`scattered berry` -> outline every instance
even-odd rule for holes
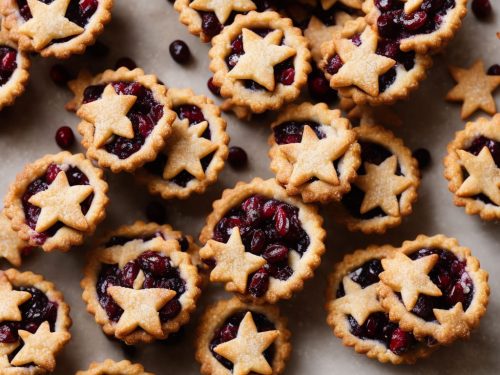
[[[115,64],[115,69],[117,69],[121,67],[125,67],[131,70],[135,69],[137,66],[137,65],[133,59],[126,57],[122,57],[118,59]]]
[[[55,138],[56,142],[60,148],[67,150],[67,149],[71,148],[74,143],[75,139],[74,134],[71,128],[67,126],[61,126],[56,132]]]
[[[231,146],[229,149],[228,161],[230,165],[234,168],[238,169],[239,168],[243,168],[247,163],[248,159],[247,154],[243,148],[236,146]]]
[[[169,49],[170,53],[172,57],[176,62],[180,64],[184,64],[188,63],[191,58],[191,54],[190,50],[188,46],[184,41],[180,40],[175,40],[170,44]]]
[[[473,12],[477,18],[479,18],[483,19],[488,17],[491,15],[492,11],[490,0],[473,0],[472,3],[471,7]]]
[[[419,148],[419,149],[413,151],[412,155],[417,161],[421,169],[428,167],[431,161],[431,155],[429,151],[427,149],[423,148]]]
[[[488,70],[487,69],[487,74],[490,75],[500,75],[500,66],[499,64],[495,64],[491,66],[490,66]]]

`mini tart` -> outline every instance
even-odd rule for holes
[[[401,51],[396,42],[389,42],[379,37],[376,28],[366,24],[364,18],[359,18],[346,24],[340,36],[336,35],[330,42],[325,42],[322,46],[323,59],[320,66],[333,89],[337,89],[340,95],[351,99],[357,104],[367,104],[374,105],[391,104],[399,100],[407,98],[411,91],[415,90],[426,75],[426,70],[433,64],[430,56],[412,51],[408,52]],[[346,53],[349,60],[343,61],[341,55],[346,59]],[[373,62],[367,66],[367,61]]]
[[[444,160],[445,170],[444,175],[449,182],[447,187],[454,195],[454,203],[458,206],[464,206],[468,215],[479,214],[482,220],[500,220],[500,114],[496,114],[492,119],[480,118],[476,121],[467,123],[465,129],[456,133],[455,138],[448,146],[448,154]]]
[[[170,334],[178,331],[182,325],[186,324],[195,308],[200,292],[199,286],[200,280],[197,269],[192,263],[188,253],[181,251],[181,241],[169,226],[137,222],[133,225],[121,227],[107,235],[89,255],[84,271],[84,279],[80,282],[83,289],[83,299],[87,305],[87,311],[95,316],[96,322],[101,325],[104,332],[131,345],[166,339]],[[128,302],[136,300],[136,304]]]
[[[411,150],[406,147],[401,139],[396,137],[392,132],[379,126],[369,125],[354,128],[358,136],[358,142],[361,148],[361,166],[357,172],[357,177],[351,184],[351,191],[342,197],[337,215],[338,220],[346,225],[350,231],[361,231],[366,234],[374,233],[383,234],[387,229],[397,226],[402,222],[402,218],[412,213],[412,206],[417,198],[417,190],[420,183],[420,173],[418,169],[418,163],[412,156]]]
[[[269,374],[276,375],[282,373],[285,368],[285,363],[291,354],[290,332],[287,328],[287,323],[285,318],[281,316],[277,306],[264,305],[258,306],[244,303],[236,298],[219,301],[207,308],[200,321],[197,333],[196,346],[196,359],[201,365],[200,373],[204,375],[230,375],[234,373],[235,363],[214,351],[216,347],[220,354],[224,347],[239,349],[235,354],[241,353],[240,361],[234,360],[239,369],[246,369],[238,374]],[[242,334],[239,329],[244,323],[247,327],[250,315],[254,325],[251,331],[254,337],[239,338]],[[279,333],[265,340],[268,346],[263,348],[261,343],[253,342],[258,340],[259,334],[272,331]],[[250,361],[254,361],[263,356],[268,366],[268,371],[262,371],[253,366]],[[243,353],[251,354],[245,359]]]
[[[440,235],[429,237],[421,235],[412,241],[405,241],[400,249],[390,258],[382,260],[383,272],[379,275],[381,282],[378,288],[378,294],[383,307],[389,312],[390,319],[397,322],[405,330],[412,331],[416,337],[441,344],[449,344],[458,339],[465,339],[469,337],[472,329],[478,326],[480,319],[486,311],[489,296],[488,273],[480,268],[479,260],[471,255],[470,249],[459,246],[457,240]]]
[[[317,104],[304,103],[300,105],[291,105],[281,112],[277,119],[271,124],[272,134],[268,140],[270,147],[271,169],[276,175],[277,182],[285,186],[288,195],[296,195],[300,194],[304,202],[320,202],[324,203],[334,200],[340,200],[342,195],[350,190],[350,183],[356,176],[356,171],[360,164],[360,149],[356,141],[356,132],[351,129],[349,121],[341,117],[339,110],[329,110],[327,105],[323,103]],[[321,166],[323,167],[329,163],[333,166],[324,175],[323,168],[315,168]],[[333,173],[334,184],[325,177],[332,178]],[[323,150],[320,155],[315,151],[319,149]],[[296,179],[300,183],[293,183]],[[304,132],[307,125],[307,133]]]
[[[65,59],[74,54],[82,54],[89,45],[94,44],[98,35],[102,33],[104,26],[111,20],[111,9],[113,5],[113,0],[94,0],[91,4],[87,2],[83,3],[79,0],[56,0],[48,4],[38,0],[1,0],[0,5],[0,12],[5,18],[5,26],[12,34],[12,38],[19,43],[19,50],[39,53],[44,57],[53,57]],[[37,9],[33,13],[33,5]],[[82,6],[86,6],[83,11]]]
[[[163,199],[179,198],[183,199],[187,198],[193,193],[203,193],[207,187],[216,181],[228,155],[228,147],[229,137],[226,132],[226,121],[220,117],[220,109],[214,104],[212,100],[202,95],[196,96],[191,89],[172,89],[168,90],[167,97],[172,109],[177,115],[172,125],[173,130],[166,143],[165,147],[158,155],[155,160],[147,164],[139,171],[138,176],[139,181],[146,184],[150,193],[161,195]]]
[[[16,178],[5,198],[5,214],[11,221],[12,227],[18,234],[21,239],[28,242],[32,246],[39,246],[45,251],[49,252],[54,250],[67,251],[73,246],[81,244],[85,236],[90,235],[95,231],[96,227],[105,217],[105,209],[108,203],[107,191],[108,185],[103,178],[103,171],[93,166],[91,162],[85,158],[83,154],[72,154],[67,151],[52,155],[47,155],[28,165],[24,169]]]
[[[146,372],[143,366],[139,364],[134,364],[127,360],[116,362],[110,359],[108,359],[103,362],[99,363],[95,362],[91,363],[88,370],[84,371],[78,371],[75,375],[155,375],[152,373]]]
[[[76,113],[83,120],[78,126],[78,130],[83,137],[82,144],[87,150],[87,157],[96,161],[102,167],[108,167],[115,173],[122,171],[132,172],[146,163],[155,159],[157,155],[165,145],[166,138],[171,134],[175,113],[170,110],[171,105],[166,95],[166,87],[158,83],[156,76],[152,75],[145,75],[142,69],[127,70],[124,66],[115,71],[108,70],[96,76],[84,90],[82,103]]]
[[[378,27],[380,35],[385,35],[388,40],[399,41],[401,51],[415,51],[419,53],[437,52],[443,49],[452,38],[461,26],[462,18],[467,14],[467,0],[451,0],[441,1],[437,0],[425,1],[409,1],[395,0],[385,6],[373,0],[368,0],[363,3],[362,9],[367,15],[367,21]],[[388,19],[397,20],[397,22],[387,22]],[[379,25],[384,25],[382,29]]]
[[[20,272],[14,269],[0,271],[0,285],[4,309],[0,323],[0,328],[2,332],[0,347],[2,366],[2,374],[25,375],[31,375],[46,374],[53,371],[56,365],[55,356],[60,352],[71,337],[69,330],[72,323],[69,313],[70,307],[64,300],[62,293],[55,289],[54,284],[45,280],[42,276],[29,272]],[[8,310],[4,310],[6,306],[10,306]]]
[[[322,227],[323,221],[316,208],[305,204],[289,195],[274,179],[264,180],[256,178],[248,183],[239,183],[232,189],[225,189],[221,198],[213,203],[213,212],[208,216],[206,224],[200,235],[200,241],[204,246],[200,251],[200,257],[208,264],[214,267],[210,274],[210,282],[224,282],[226,290],[235,293],[239,298],[257,303],[274,303],[281,299],[289,299],[295,291],[301,290],[305,280],[312,277],[321,260],[321,255],[325,252],[324,240],[326,232]]]
[[[388,315],[377,297],[377,286],[379,282],[378,273],[382,272],[381,259],[391,256],[395,250],[392,246],[386,245],[384,246],[371,246],[363,250],[358,250],[351,254],[346,255],[342,261],[336,264],[329,277],[326,300],[327,322],[336,336],[342,339],[344,345],[354,348],[356,352],[366,355],[381,362],[389,362],[393,364],[409,364],[414,363],[420,358],[428,356],[432,350],[429,346],[416,340],[412,333],[401,329],[397,324],[390,321]],[[361,324],[357,319],[364,320]]]
[[[3,210],[0,213],[0,259],[3,258],[7,260],[11,264],[15,267],[19,267],[22,261],[21,257],[26,253],[29,253],[32,248],[31,248],[27,242],[23,240],[18,236],[17,232],[12,229],[10,220],[7,217]]]
[[[222,96],[230,99],[233,105],[248,107],[253,113],[261,113],[267,110],[275,110],[281,107],[284,103],[292,101],[299,96],[301,88],[307,83],[307,76],[311,69],[309,62],[311,56],[307,46],[307,40],[303,37],[300,29],[293,27],[291,19],[283,18],[276,12],[268,11],[261,13],[252,11],[245,15],[237,15],[233,23],[224,29],[222,33],[213,39],[211,48],[209,52],[210,61],[210,70],[214,73],[213,80],[214,84],[220,87]]]

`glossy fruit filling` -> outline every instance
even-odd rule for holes
[[[316,134],[319,139],[323,139],[326,136],[321,129],[322,125],[316,122],[312,121],[287,121],[273,128],[274,136],[275,140],[278,145],[294,143],[300,143],[302,139],[303,130],[306,125],[310,127]]]
[[[134,133],[134,137],[131,139],[115,135],[106,143],[104,147],[106,151],[115,155],[120,159],[126,159],[140,150],[158,122],[163,117],[164,111],[163,105],[158,102],[154,97],[153,92],[148,88],[137,82],[129,82],[117,81],[112,83],[117,94],[124,95],[135,95],[137,99],[133,106],[127,114],[132,123]],[[101,84],[87,87],[84,92],[83,104],[98,100],[101,96],[105,88],[106,84]]]
[[[250,275],[247,281],[247,293],[255,297],[262,297],[269,288],[269,279],[272,277],[279,280],[285,281],[294,273],[289,264],[289,255],[291,251],[296,251],[301,257],[310,245],[310,238],[303,228],[299,216],[299,209],[287,203],[259,195],[253,195],[245,200],[240,204],[231,209],[215,226],[213,237],[215,241],[226,243],[234,227],[238,227],[246,251],[262,257],[268,261],[266,265],[254,273]]]
[[[212,354],[223,366],[230,370],[233,370],[233,363],[215,352],[214,348],[220,344],[234,339],[237,337],[238,329],[244,317],[249,310],[237,312],[226,319],[222,326],[215,331],[209,347]],[[275,325],[264,315],[260,313],[252,312],[251,313],[258,332],[262,332],[274,330],[276,329]],[[275,353],[275,345],[271,344],[263,353],[263,354],[269,364],[272,364]]]
[[[0,46],[0,86],[6,84],[12,76],[14,72],[17,67],[17,51],[11,47],[5,46]]]
[[[190,126],[206,121],[202,109],[195,105],[185,104],[172,109],[177,113],[177,117],[181,120],[187,119]],[[146,164],[144,167],[147,171],[162,178],[164,169],[167,163],[167,160],[169,156],[164,153],[160,153],[154,161]],[[187,186],[189,182],[196,178],[184,169],[176,176],[170,180],[170,181],[183,188]],[[204,157],[200,160],[203,170],[206,171],[212,160],[216,151]],[[210,124],[202,135],[203,138],[211,140],[211,135]],[[175,157],[178,155],[170,155],[170,157]]]
[[[64,170],[70,186],[81,185],[89,185],[89,179],[77,166],[65,165],[50,164],[47,169],[44,175],[30,183],[22,197],[22,202],[26,223],[34,232],[41,210],[42,209],[29,203],[29,199],[34,195],[47,189],[57,176],[59,172]],[[38,245],[43,245],[48,238],[54,236],[58,230],[64,226],[60,221],[44,232],[37,232],[32,236]],[[95,194],[92,193],[80,204],[82,212],[85,215],[89,210]]]

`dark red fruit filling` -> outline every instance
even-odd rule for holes
[[[189,61],[191,57],[191,53],[189,48],[188,46],[184,41],[180,40],[176,40],[171,43],[169,47],[169,51],[173,59],[180,64],[185,64]]]
[[[312,128],[316,134],[319,139],[323,139],[326,135],[322,132],[320,124],[313,121],[287,121],[273,128],[274,136],[275,140],[278,145],[294,143],[300,143],[303,135],[303,130],[306,125]]]
[[[137,99],[135,103],[126,116],[131,120],[134,132],[134,138],[131,139],[115,135],[104,147],[109,152],[121,159],[126,159],[135,153],[140,150],[146,139],[151,133],[158,122],[163,116],[164,111],[163,106],[155,99],[151,90],[136,82],[130,82],[116,81],[118,82],[111,82],[117,94],[124,95],[135,95]],[[84,92],[83,103],[88,103],[96,100],[100,98],[106,85],[102,84],[87,87]]]
[[[222,326],[215,331],[209,347],[212,354],[225,368],[232,370],[233,368],[233,363],[225,358],[217,354],[214,350],[215,347],[222,343],[235,339],[241,322],[248,311],[242,311],[237,313],[236,313],[226,319]],[[255,324],[258,332],[262,332],[274,330],[276,329],[275,325],[264,315],[256,312],[251,312]],[[270,345],[264,352],[263,354],[268,363],[272,363],[275,355],[275,345]]]
[[[313,69],[308,78],[308,88],[310,96],[316,101],[328,103],[338,98],[336,90],[331,88],[329,82],[322,71],[318,69]]]
[[[269,285],[269,278],[272,277],[281,280],[286,280],[294,273],[288,262],[289,251],[295,251],[301,256],[307,249],[310,243],[309,237],[302,227],[298,216],[299,212],[298,208],[284,202],[258,195],[253,195],[245,200],[239,205],[231,209],[215,226],[213,237],[216,241],[226,243],[234,227],[239,228],[245,250],[266,259],[268,263],[248,278],[247,290],[252,296],[259,297],[265,294]]]
[[[42,208],[35,206],[28,202],[31,197],[36,194],[47,189],[57,176],[58,173],[62,170],[60,165],[50,164],[47,169],[44,175],[29,184],[22,198],[23,209],[25,216],[26,224],[34,231]],[[88,177],[76,166],[70,166],[64,169],[70,186],[79,185],[88,185],[89,183]],[[60,222],[58,222],[46,231],[41,233],[37,232],[33,237],[38,245],[42,245],[46,241],[48,237],[55,235],[58,230],[65,225]],[[80,204],[83,214],[87,213],[93,200],[94,194],[92,193],[82,202]]]
[[[0,46],[0,86],[8,82],[8,81],[14,72],[17,67],[17,51],[11,47],[5,46]]]
[[[67,149],[71,148],[74,143],[75,138],[73,132],[71,128],[67,126],[61,126],[56,132],[55,138],[56,142],[60,148],[67,150]]]
[[[472,3],[471,7],[473,12],[477,18],[488,18],[492,13],[492,7],[490,1],[491,0],[473,0]]]
[[[243,148],[236,146],[232,146],[229,148],[228,161],[229,163],[233,168],[238,169],[242,168],[246,166],[248,161],[248,157],[246,152]]]

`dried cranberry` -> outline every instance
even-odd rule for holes
[[[211,13],[204,13],[206,12],[202,13],[202,29],[204,34],[210,39],[212,38],[221,32],[223,28],[223,26],[218,20],[215,14],[210,12]]]
[[[191,58],[191,54],[190,50],[188,46],[184,41],[180,40],[175,40],[170,44],[169,49],[170,53],[172,57],[176,62],[180,64],[184,64],[188,63]]]
[[[411,344],[412,338],[411,334],[402,330],[402,329],[398,327],[394,331],[392,335],[389,347],[391,351],[398,355],[404,354],[409,348]]]
[[[182,306],[178,299],[173,299],[168,302],[165,305],[160,311],[160,321],[165,322],[174,318],[181,312],[182,308]]]
[[[395,37],[399,31],[399,25],[397,21],[399,13],[395,12],[389,12],[380,15],[377,20],[377,25],[380,35],[386,38],[395,38]]]
[[[228,161],[231,166],[236,169],[238,169],[242,168],[246,165],[248,161],[248,157],[246,152],[245,151],[245,150],[240,147],[236,146],[231,146],[229,149]]]
[[[130,261],[123,267],[122,274],[122,283],[124,287],[132,288],[135,281],[140,270],[139,265],[134,261]]]
[[[52,183],[60,172],[62,171],[60,167],[56,164],[52,163],[48,166],[46,173],[45,174],[45,179],[48,184]]]
[[[55,138],[56,142],[60,148],[67,150],[67,149],[71,148],[74,143],[75,139],[74,134],[71,128],[67,126],[61,126],[56,132]]]
[[[138,258],[139,266],[144,270],[150,272],[155,276],[163,276],[169,273],[172,268],[169,259],[165,256],[156,252],[152,251],[146,251]]]
[[[285,206],[281,205],[277,208],[275,216],[275,228],[278,234],[283,237],[287,236],[289,232],[290,228],[290,216]]]
[[[416,11],[416,12],[409,14],[405,14],[402,20],[403,25],[406,29],[411,31],[415,31],[421,28],[426,24],[427,20],[427,13],[423,11]]]
[[[279,81],[281,83],[285,85],[292,85],[294,81],[295,75],[295,69],[291,67],[280,72]]]
[[[343,65],[343,63],[339,55],[335,54],[332,58],[329,59],[326,67],[326,71],[330,74],[333,75],[337,73]]]
[[[248,291],[252,296],[256,297],[260,297],[264,295],[267,291],[269,286],[269,275],[265,268],[261,268],[255,273],[253,275],[250,280],[248,287]]]
[[[270,263],[276,263],[285,261],[288,259],[288,255],[289,251],[287,247],[282,245],[277,244],[273,244],[273,245],[268,246],[262,255],[263,258]]]

